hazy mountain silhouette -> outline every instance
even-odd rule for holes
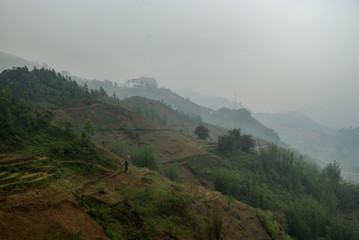
[[[37,63],[30,61],[24,59],[8,53],[0,52],[0,72],[6,69],[10,69],[14,67],[21,67],[25,66],[30,69],[31,69],[35,67],[40,67],[42,66],[38,63]]]

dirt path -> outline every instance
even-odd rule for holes
[[[52,111],[56,113],[57,112],[72,111],[87,109],[92,108],[99,106],[104,105],[104,103],[94,103],[90,105],[80,106],[82,107],[70,108],[60,109],[54,110]]]

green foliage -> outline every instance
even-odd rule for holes
[[[238,192],[239,182],[239,177],[235,174],[232,172],[225,170],[220,170],[214,173],[214,186],[216,190],[221,192],[226,195],[237,196]]]
[[[159,159],[155,156],[153,148],[150,146],[147,146],[140,148],[136,153],[132,155],[132,160],[133,164],[139,167],[143,167],[148,168],[152,170],[157,170],[159,162]]]
[[[91,217],[100,224],[107,236],[111,239],[143,240],[152,238],[154,232],[160,235],[164,233],[170,233],[178,239],[188,239],[192,238],[193,233],[191,229],[196,223],[196,216],[194,212],[191,208],[191,204],[193,200],[192,196],[187,194],[175,191],[169,191],[158,186],[152,186],[148,185],[140,187],[134,185],[122,190],[124,200],[116,204],[109,205],[101,204],[90,196],[84,196],[77,198],[78,203],[85,208]]]
[[[198,137],[199,139],[203,139],[204,140],[208,138],[209,136],[209,129],[203,125],[201,124],[197,126],[194,132]]]
[[[89,138],[84,138],[74,134],[70,124],[61,122],[58,126],[54,126],[46,122],[50,119],[51,115],[47,110],[43,108],[39,111],[33,108],[26,94],[17,102],[11,101],[12,96],[8,91],[0,90],[0,100],[7,104],[0,108],[6,115],[3,126],[4,128],[0,130],[3,134],[0,140],[0,151],[5,152],[16,152],[27,155],[43,156],[47,156],[54,159],[65,161],[76,159],[78,161],[82,161],[92,163],[98,163],[110,168],[116,168],[118,164],[115,160],[104,156],[96,146]],[[87,129],[87,134],[91,133],[91,125]]]
[[[179,235],[181,239],[189,239],[194,234],[191,230],[196,223],[197,219],[195,214],[191,208],[191,202],[193,201],[193,197],[188,194],[175,191],[169,191],[158,186],[154,185],[147,185],[141,188],[129,188],[124,190],[123,193],[125,199],[131,207],[131,211],[140,214],[146,221],[149,226],[156,229],[156,225],[160,224],[162,229],[165,228],[167,232],[171,232],[174,236]],[[157,229],[158,232],[163,230]],[[185,218],[187,222],[183,222]],[[171,214],[167,215],[169,211]]]
[[[219,208],[215,208],[211,213],[207,213],[207,215],[205,219],[206,229],[207,235],[209,240],[218,240],[222,239],[223,217],[221,213],[220,212]]]
[[[110,142],[110,143],[108,147],[111,152],[123,158],[126,158],[129,153],[129,151],[126,144],[122,144],[115,141]]]
[[[178,164],[174,163],[175,164],[167,164],[163,166],[164,173],[166,177],[173,181],[179,181],[180,179],[179,173],[178,170]]]
[[[257,215],[262,225],[265,229],[268,234],[270,235],[271,239],[275,240],[284,239],[291,239],[289,236],[282,231],[278,222],[273,219],[273,214],[271,211],[267,211],[261,212],[263,211],[257,211]]]
[[[345,225],[339,221],[336,217],[330,214],[330,210],[324,205],[319,203],[318,201],[314,200],[309,197],[303,197],[291,203],[289,203],[285,209],[286,216],[288,221],[289,233],[294,236],[299,240],[303,239],[317,239],[320,237],[326,237],[326,239],[357,239],[358,234],[359,230],[351,225]]]
[[[83,131],[82,133],[84,137],[89,137],[94,134],[94,129],[92,124],[90,120],[88,120],[90,119],[86,120],[83,126]]]
[[[340,178],[341,170],[340,164],[338,162],[334,161],[334,162],[329,164],[323,169],[322,174],[329,180],[330,184],[333,188],[334,192],[338,191],[337,190]]]
[[[359,204],[359,189],[354,188],[340,182],[340,166],[336,163],[331,163],[322,170],[312,163],[303,161],[291,151],[280,148],[274,145],[270,145],[261,149],[259,154],[246,153],[238,151],[229,152],[227,155],[218,155],[226,161],[215,164],[217,160],[209,161],[208,157],[201,163],[196,159],[195,163],[189,162],[194,171],[198,171],[203,177],[213,172],[214,187],[223,193],[234,197],[254,207],[259,207],[263,209],[283,209],[289,226],[288,233],[296,239],[355,239],[359,231],[357,224],[347,225],[340,217],[340,210],[355,211],[357,204],[353,205],[356,200]],[[272,221],[270,216],[263,216],[262,222],[270,234],[275,232],[276,226]],[[206,164],[201,168],[194,164]],[[205,170],[204,166],[211,166],[210,170]],[[230,167],[231,171],[223,170]],[[231,134],[234,139],[236,134]]]
[[[232,129],[234,130],[230,130],[228,135],[220,136],[218,139],[218,148],[219,152],[224,153],[229,153],[235,150],[239,149],[245,152],[250,152],[255,146],[255,142],[252,137],[251,135],[245,134],[241,135],[240,129]]]
[[[120,104],[123,106],[141,115],[147,119],[151,121],[155,122],[161,125],[167,125],[167,117],[166,112],[162,113],[163,114],[158,113],[153,109],[150,108],[150,106],[147,106],[145,100],[144,102],[138,101],[138,102],[135,100],[141,100],[143,98],[138,99],[132,99],[134,102],[124,100],[127,102]]]
[[[76,103],[77,104],[82,103],[89,104],[99,100],[99,94],[98,90],[90,90],[86,87],[81,87],[74,81],[69,78],[64,77],[52,70],[43,69],[35,69],[30,71],[25,67],[2,71],[0,75],[0,87],[4,89],[9,89],[13,96],[16,103],[23,97],[24,93],[28,93],[28,99],[35,104],[37,108],[43,106],[51,109],[54,108],[61,108],[68,107]]]

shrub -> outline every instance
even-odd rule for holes
[[[149,146],[146,146],[141,148],[132,156],[133,164],[139,167],[143,167],[148,168],[152,170],[157,170],[159,161],[157,157],[155,156],[153,148]]]
[[[173,181],[179,181],[180,179],[180,177],[178,171],[178,164],[168,164],[164,165],[164,173],[166,177]]]
[[[214,186],[216,190],[221,192],[226,195],[229,195],[236,196],[238,192],[239,178],[238,176],[233,173],[226,170],[220,170],[214,173]]]
[[[123,158],[126,158],[128,153],[127,145],[126,144],[122,144],[117,142],[110,142],[109,146],[109,150],[113,153]]]
[[[194,132],[198,137],[199,139],[203,139],[204,140],[208,138],[209,136],[209,129],[203,125],[201,124],[197,126]]]
[[[250,152],[255,146],[255,142],[250,134],[241,134],[240,129],[232,129],[234,130],[230,130],[228,135],[220,136],[218,139],[218,148],[219,152],[224,153],[228,153],[233,151],[239,149],[245,152]]]

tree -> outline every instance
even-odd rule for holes
[[[209,136],[209,129],[201,124],[197,126],[194,132],[198,137],[200,139],[204,139],[204,140],[208,138]]]
[[[99,94],[100,98],[103,98],[107,96],[106,92],[105,91],[101,86],[99,89]]]
[[[94,134],[94,129],[92,124],[90,120],[88,118],[84,124],[83,129],[83,133],[82,133],[84,137],[91,137],[89,136]]]
[[[327,177],[330,183],[333,188],[334,192],[337,192],[337,189],[340,178],[341,170],[340,163],[339,163],[335,161],[333,163],[329,163],[322,171],[324,175],[325,176]]]
[[[241,147],[242,151],[246,152],[250,152],[255,146],[255,142],[252,137],[251,135],[247,134],[243,134],[241,138],[241,143],[242,143]]]
[[[228,153],[234,150],[239,149],[245,152],[250,152],[255,146],[255,142],[250,134],[245,134],[241,135],[241,133],[240,129],[231,129],[233,130],[229,130],[228,135],[220,136],[218,139],[218,150],[222,153]]]

